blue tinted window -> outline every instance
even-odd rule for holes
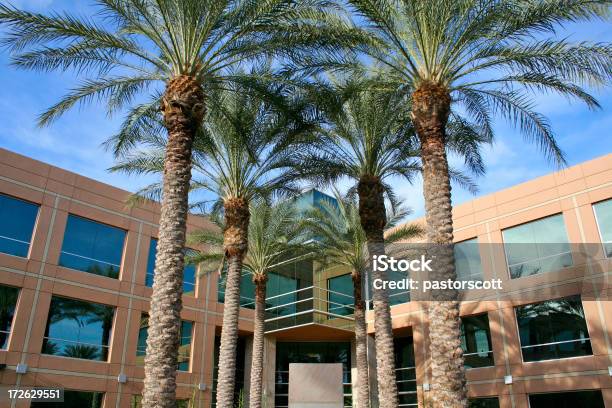
[[[114,315],[114,308],[100,304],[54,296],[51,302],[43,344],[42,353],[68,357],[79,358],[92,360],[107,361],[108,351]]]
[[[12,287],[0,285],[0,349],[4,349],[7,347],[8,339],[10,335],[16,305],[19,293],[19,289]]]
[[[328,312],[332,314],[347,316],[353,314],[354,299],[353,292],[353,281],[352,281],[351,273],[339,276],[328,279]]]
[[[179,336],[180,336],[180,343],[178,355],[178,364],[177,369],[181,371],[189,371],[189,367],[191,351],[191,343],[193,327],[193,322],[182,320]],[[136,361],[137,365],[144,365],[144,358],[146,354],[146,344],[148,336],[149,318],[148,314],[142,313],[141,318],[138,340],[137,342]]]
[[[39,206],[19,199],[0,194],[0,218],[2,221],[0,224],[0,252],[22,257],[27,257],[29,250],[31,239],[38,212]]]
[[[559,214],[503,230],[504,246],[511,278],[517,278],[545,272],[556,271],[571,266],[573,262],[570,247],[562,214]]]
[[[592,205],[595,211],[598,226],[607,257],[612,257],[612,199]]]
[[[151,238],[148,257],[145,284],[148,288],[153,286],[155,260],[158,240],[154,238]],[[186,264],[184,268],[183,294],[195,295],[195,286],[197,269],[196,265]],[[186,248],[185,255],[190,255],[196,251]]]
[[[70,214],[68,218],[59,261],[59,265],[73,269],[118,279],[125,238],[125,231],[121,229]]]
[[[465,281],[474,280],[482,280],[482,272],[478,241],[476,238],[454,244],[454,252],[457,280]]]
[[[605,406],[601,390],[586,390],[582,391],[559,392],[546,394],[535,394],[529,395],[529,408],[568,408],[585,407],[592,408],[605,408]]]

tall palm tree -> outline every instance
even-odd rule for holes
[[[304,178],[323,185],[335,182],[345,177],[355,184],[350,191],[358,195],[359,217],[366,239],[370,256],[381,255],[384,251],[384,229],[387,222],[385,204],[385,196],[392,204],[397,202],[389,178],[398,177],[411,181],[417,176],[421,169],[417,159],[418,153],[414,131],[408,118],[409,108],[401,95],[362,89],[365,83],[351,79],[336,89],[327,88],[322,84],[317,84],[315,99],[326,115],[329,126],[324,127],[318,139],[296,165]],[[398,403],[389,297],[386,290],[374,289],[375,338],[379,403],[382,408],[396,407]],[[487,138],[468,123],[456,121],[453,126],[453,133],[449,147],[464,157],[470,168],[477,173],[482,172],[482,162],[476,146]],[[452,173],[458,181],[468,187],[472,187],[470,180],[457,171]],[[375,269],[372,273],[372,279],[386,279],[386,273]]]
[[[67,13],[42,14],[20,10],[0,3],[0,23],[5,28],[3,42],[13,53],[12,63],[17,67],[42,71],[59,71],[74,70],[82,79],[79,85],[39,117],[39,124],[48,124],[76,105],[100,100],[106,102],[109,114],[134,104],[137,95],[148,95],[149,101],[132,108],[112,146],[116,155],[120,156],[141,141],[151,123],[150,119],[161,111],[164,149],[161,213],[145,367],[143,406],[171,407],[175,405],[175,371],[179,338],[185,234],[188,209],[187,199],[191,175],[191,156],[195,135],[211,102],[208,96],[214,89],[223,88],[229,83],[250,81],[235,74],[231,69],[252,60],[280,56],[284,59],[298,58],[310,49],[308,60],[317,60],[317,55],[329,57],[335,53],[342,38],[332,34],[348,24],[327,1],[268,0],[255,2],[234,0],[95,0],[100,12],[87,19]],[[227,216],[237,225],[245,223],[244,203],[239,199],[228,200]],[[234,253],[243,244],[229,244],[228,251]],[[239,233],[228,229],[228,234],[240,241]]]
[[[368,35],[368,44],[361,48],[374,62],[376,69],[385,69],[384,79],[389,88],[405,95],[412,105],[411,117],[418,135],[423,172],[428,242],[445,246],[436,263],[436,279],[455,279],[451,193],[447,157],[449,120],[456,119],[462,115],[480,128],[482,133],[492,137],[491,119],[498,114],[517,126],[529,141],[535,141],[548,157],[560,164],[564,163],[563,154],[546,119],[534,110],[534,105],[529,96],[530,91],[551,92],[584,101],[591,108],[599,105],[583,86],[608,84],[612,73],[612,48],[609,44],[577,42],[554,38],[557,29],[564,22],[583,21],[608,14],[609,1],[573,0],[530,1],[526,0],[436,0],[430,1],[408,0],[350,0],[356,11],[368,23],[363,26]],[[455,292],[439,293],[439,301],[430,303],[430,344],[432,363],[432,398],[436,407],[464,407],[468,403],[460,341],[459,306]],[[376,188],[364,183],[363,194],[376,194]]]
[[[335,196],[335,202],[323,201],[320,208],[315,208],[306,214],[304,223],[314,239],[315,250],[320,254],[324,264],[342,265],[350,269],[353,283],[356,356],[356,361],[358,381],[358,389],[357,408],[370,408],[370,400],[367,349],[367,332],[365,302],[362,292],[363,288],[363,282],[369,263],[366,234],[361,225],[358,206],[353,199],[342,196],[336,191]],[[409,213],[400,208],[396,208],[394,212],[387,220],[385,230],[395,227],[391,233],[386,237],[386,242],[391,243],[416,237],[422,233],[422,229],[415,225],[406,225],[397,227],[397,222]]]
[[[250,373],[249,408],[262,408],[262,394],[264,351],[264,334],[266,299],[266,286],[269,272],[282,263],[301,255],[305,254],[308,247],[303,229],[293,203],[286,201],[272,205],[260,200],[251,205],[249,229],[248,248],[243,265],[244,269],[250,273],[255,287],[255,313],[251,369]],[[201,231],[193,234],[190,240],[196,244],[212,246],[212,249],[195,256],[193,262],[202,264],[209,263],[214,271],[219,268],[219,261],[224,259],[223,253],[217,253],[214,249],[222,246],[223,240],[222,236],[214,231]],[[223,228],[222,222],[219,227]]]
[[[213,96],[216,104],[212,106],[204,123],[194,141],[193,161],[195,177],[191,182],[191,191],[212,194],[213,198],[196,202],[194,206],[223,214],[223,250],[227,268],[223,321],[220,350],[217,395],[217,406],[231,408],[233,404],[240,297],[240,280],[244,258],[247,252],[250,215],[250,204],[257,199],[266,199],[274,195],[290,194],[297,191],[295,174],[288,164],[293,154],[299,153],[298,142],[304,143],[313,125],[303,119],[299,102],[283,95],[283,86],[269,86],[268,95],[275,103],[267,103],[252,95],[240,84],[223,91],[215,92]],[[133,173],[160,173],[163,168],[163,142],[156,145],[154,133],[150,140],[151,149],[132,152],[116,165],[112,170]],[[155,199],[159,197],[160,185],[156,183],[140,191],[140,196]]]

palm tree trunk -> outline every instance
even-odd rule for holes
[[[435,245],[436,257],[433,258],[431,279],[438,280],[456,279],[453,249],[453,230],[450,180],[445,145],[445,129],[450,109],[450,97],[448,91],[434,84],[424,84],[413,93],[413,120],[421,145],[421,155],[423,166],[424,191],[428,242]],[[433,294],[433,301],[429,303],[429,313],[430,327],[429,332],[432,376],[431,395],[434,407],[454,408],[467,407],[467,392],[463,354],[460,338],[460,329],[459,304],[456,291],[446,291]]]
[[[168,132],[163,178],[163,191],[153,289],[150,307],[148,336],[145,360],[145,375],[142,404],[143,408],[173,408],[176,404],[176,372],[179,342],[181,300],[183,280],[184,250],[188,209],[188,194],[191,175],[191,160],[193,140],[204,115],[204,105],[205,95],[199,83],[191,77],[181,76],[169,81],[163,98],[162,107],[164,122]]]
[[[219,366],[216,408],[232,408],[234,400],[234,391],[236,364],[236,352],[238,340],[238,323],[240,304],[240,281],[244,257],[247,250],[248,240],[249,209],[247,200],[241,198],[230,198],[225,200],[224,207],[225,213],[224,248],[228,262],[228,268],[225,292],[223,321],[220,345]]]
[[[398,408],[398,401],[394,355],[394,346],[389,299],[387,291],[383,289],[373,289],[373,293],[375,320],[375,340],[379,404],[379,408]],[[384,228],[386,221],[383,188],[380,178],[372,176],[362,176],[358,184],[360,223],[366,234],[370,262],[373,256],[384,254]],[[371,272],[374,279],[381,279],[386,280],[386,274],[378,269]]]
[[[265,275],[258,275],[254,277],[255,289],[255,314],[254,331],[250,385],[250,397],[249,408],[262,408],[262,387],[263,373],[264,351],[264,330],[265,318],[266,296],[266,286],[267,276]]]
[[[357,408],[370,408],[368,365],[367,350],[367,329],[365,315],[365,303],[362,294],[362,277],[361,273],[353,270],[352,277],[354,288],[354,308],[356,355],[356,361],[358,381],[358,389]]]

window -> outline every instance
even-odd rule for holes
[[[396,371],[396,378],[398,393],[399,407],[418,407],[416,383],[416,376],[413,341],[410,336],[405,338],[394,338],[395,361]]]
[[[67,221],[59,262],[60,266],[117,279],[119,275],[125,237],[125,231],[121,229],[70,214]]]
[[[490,366],[494,365],[493,354],[491,344],[491,338],[489,325],[488,314],[484,313],[479,315],[469,316],[462,317],[461,334],[461,342],[464,353],[465,364],[466,368],[474,368]]]
[[[0,218],[2,222],[0,225],[0,252],[15,256],[24,257],[28,256],[31,239],[38,212],[39,206],[35,204],[1,194],[0,195]]]
[[[595,212],[597,223],[604,248],[607,257],[612,257],[612,199],[598,203],[593,206]]]
[[[604,408],[604,404],[602,394],[600,390],[590,390],[586,391],[582,391],[564,392],[544,394],[535,394],[529,395],[529,402],[530,408],[548,408],[552,407],[559,408],[572,408],[579,407],[600,408]]]
[[[0,349],[6,349],[8,345],[8,340],[10,336],[14,314],[19,293],[19,289],[12,287],[0,285]]]
[[[107,360],[114,315],[114,308],[105,305],[54,296],[52,297],[43,344],[42,353],[60,356],[103,361]]]
[[[64,402],[32,402],[30,406],[32,408],[102,408],[104,393],[99,392],[64,390]]]
[[[499,408],[499,401],[497,397],[489,397],[485,398],[479,398],[469,399],[468,404],[468,408]]]
[[[328,313],[337,315],[346,316],[353,314],[354,297],[353,294],[353,283],[351,273],[327,279],[328,293],[327,299],[328,303],[327,309]],[[329,318],[333,318],[333,316],[328,316]]]
[[[178,363],[177,370],[182,371],[189,371],[191,351],[191,343],[193,327],[193,322],[182,320],[179,334],[180,338],[180,344],[178,352]],[[136,353],[137,357],[136,361],[137,365],[144,365],[144,357],[146,354],[146,344],[148,336],[149,316],[145,313],[142,312]]]
[[[476,238],[454,244],[455,269],[456,267],[457,280],[464,281],[478,281],[482,280],[482,269],[478,242],[477,238]]]
[[[195,265],[185,264],[184,268],[183,285],[183,294],[191,295],[195,295],[196,269],[197,269]],[[151,238],[148,257],[146,276],[145,285],[152,288],[153,284],[155,262],[158,240],[154,238]],[[191,249],[186,249],[186,255],[189,255],[196,251]]]
[[[517,307],[516,312],[523,359],[526,362],[592,355],[592,350],[581,301],[579,295],[570,297]]]
[[[560,270],[573,264],[572,258],[562,214],[559,214],[507,229],[503,231],[504,246],[511,278],[518,278],[535,274]]]

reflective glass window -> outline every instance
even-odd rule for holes
[[[15,310],[19,294],[19,290],[20,289],[8,286],[0,285],[0,349],[6,349],[8,345],[8,340],[10,336]]]
[[[195,294],[196,277],[197,269],[196,265],[190,264],[185,264],[184,268],[183,283],[183,294],[194,296]],[[158,240],[154,238],[151,238],[150,242],[147,265],[145,284],[148,287],[152,287],[153,283],[156,253]],[[196,252],[194,250],[187,248],[185,252],[187,256]]]
[[[516,312],[523,358],[526,362],[592,355],[592,349],[581,300],[579,296],[570,297],[517,307]]]
[[[607,257],[612,257],[612,199],[610,199],[593,205],[602,242],[604,246],[605,252]]]
[[[559,214],[503,230],[504,246],[511,278],[518,278],[535,274],[554,271],[571,266],[573,262],[570,247],[562,214]]]
[[[32,402],[30,406],[32,408],[102,408],[104,393],[100,392],[64,390],[64,402]]]
[[[69,268],[112,278],[118,278],[120,270],[126,232],[122,229],[70,214],[67,221],[59,262],[59,265]]]
[[[398,393],[399,407],[418,407],[416,375],[414,353],[413,341],[412,337],[406,337],[404,338],[394,338],[394,345],[396,373],[396,378]]]
[[[193,322],[184,320],[182,320],[179,334],[180,338],[180,344],[178,352],[178,363],[177,370],[182,371],[189,371],[191,351],[191,344],[193,328]],[[143,366],[146,353],[146,344],[148,336],[149,318],[148,314],[142,312],[141,316],[138,340],[136,354],[137,356],[136,361],[137,365]]]
[[[345,316],[353,314],[354,299],[353,292],[353,283],[351,274],[349,273],[327,279],[328,293],[328,304],[327,311],[332,314]]]
[[[482,280],[482,271],[481,260],[479,250],[479,246],[477,238],[472,239],[454,244],[454,252],[457,280],[466,281],[473,281]]]
[[[585,391],[576,391],[541,394],[535,394],[529,395],[529,402],[530,408],[574,408],[578,407],[599,408],[604,408],[605,406],[602,394],[600,390],[589,390]]]
[[[461,334],[461,342],[464,353],[465,364],[466,368],[474,368],[490,366],[494,365],[493,353],[491,343],[491,339],[488,316],[485,312],[484,314],[462,317]]]
[[[60,356],[103,361],[107,360],[115,309],[110,306],[78,300],[54,296],[51,301],[43,343],[42,353]]]
[[[27,257],[30,245],[34,227],[39,209],[38,205],[2,194],[0,194],[0,219],[3,221],[0,224],[0,252],[21,257]]]
[[[479,398],[469,399],[468,404],[468,408],[498,408],[500,407],[498,398],[496,397],[487,397],[485,398]]]

